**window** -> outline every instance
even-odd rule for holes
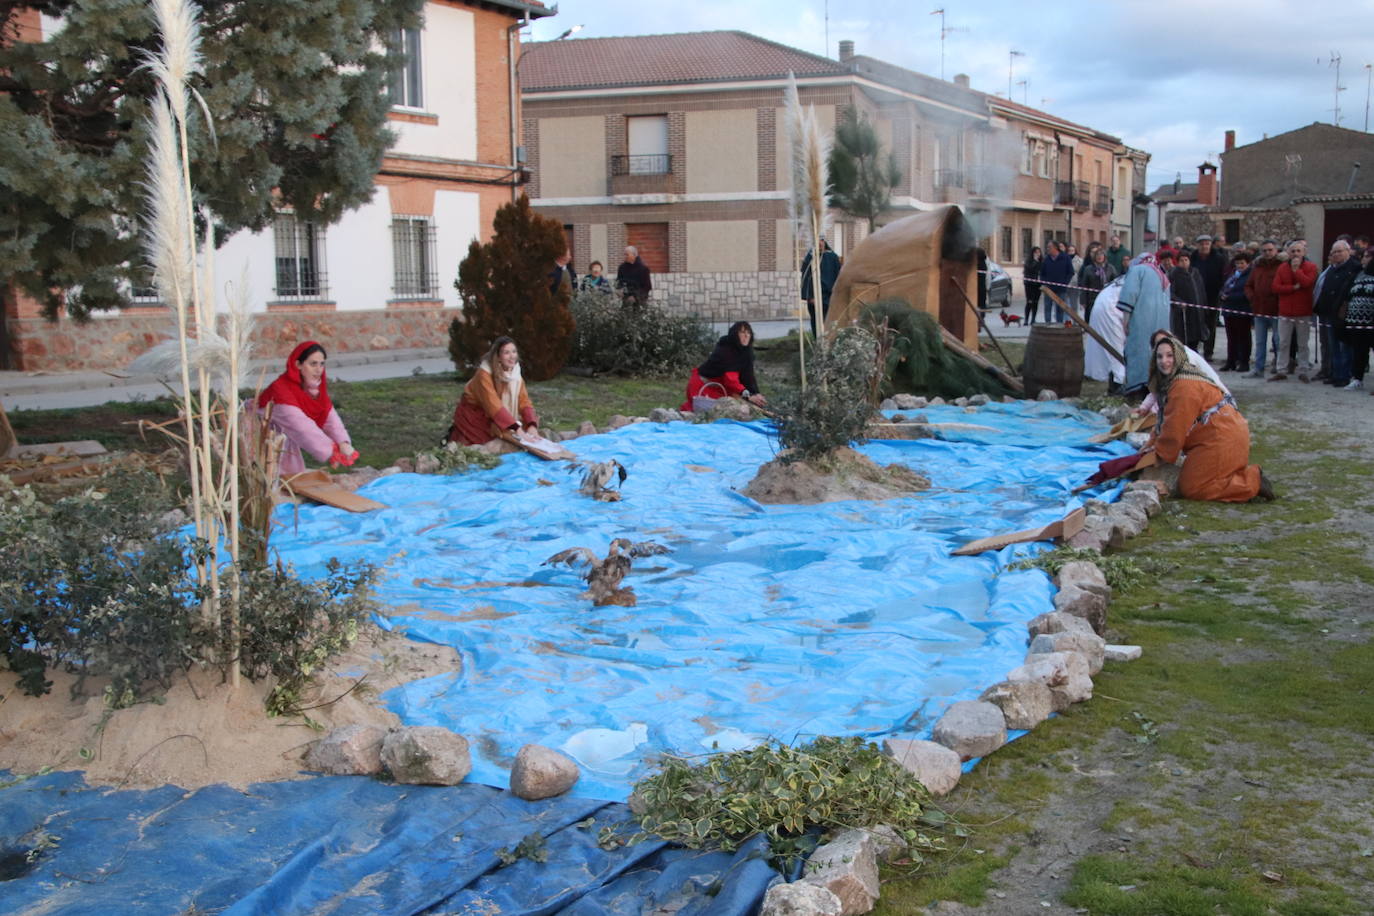
[[[393,293],[396,298],[439,299],[436,257],[436,230],[429,217],[395,215],[392,222],[393,262]]]
[[[1033,167],[1035,155],[1035,141],[1023,132],[1022,138],[1021,161],[1020,170],[1022,174],[1029,175],[1033,174]]]
[[[1015,257],[1012,250],[1013,238],[1013,229],[1009,226],[1001,226],[1000,237],[999,259],[1004,263],[1011,264]]]
[[[316,300],[324,298],[327,292],[324,258],[324,228],[311,221],[300,221],[291,213],[278,213],[273,226],[276,270],[276,297],[283,300]]]
[[[405,59],[391,74],[388,84],[388,94],[391,105],[418,109],[423,108],[423,96],[422,65],[420,29],[403,29],[393,34],[393,39],[405,55]]]
[[[1023,262],[1029,258],[1034,243],[1033,228],[1021,228],[1021,256],[1019,260]]]
[[[669,153],[668,130],[668,120],[666,115],[626,117],[627,131],[628,161],[625,174],[671,174],[671,159]]]
[[[1033,142],[1034,173],[1043,178],[1050,177],[1047,164],[1046,146],[1043,142],[1038,140]]]

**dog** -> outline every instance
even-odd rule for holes
[[[1000,317],[1005,327],[1017,324],[1021,324],[1023,320],[1022,316],[1015,315],[1004,310],[1000,312]]]

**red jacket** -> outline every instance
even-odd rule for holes
[[[1246,295],[1251,304],[1253,315],[1275,317],[1279,314],[1277,295],[1272,287],[1280,262],[1276,259],[1270,259],[1259,257],[1254,263],[1246,284]]]
[[[1318,274],[1317,266],[1313,261],[1305,260],[1295,272],[1286,259],[1279,267],[1273,282],[1273,290],[1278,295],[1280,316],[1292,318],[1309,317],[1313,314],[1313,290]]]

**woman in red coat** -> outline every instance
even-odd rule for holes
[[[1180,495],[1186,499],[1237,502],[1274,498],[1273,488],[1258,466],[1248,464],[1250,432],[1230,393],[1217,386],[1201,369],[1192,365],[1182,342],[1169,333],[1157,333],[1150,385],[1160,407],[1152,446],[1145,451],[1153,450],[1163,464],[1175,464],[1181,453],[1185,458],[1178,481]]]
[[[447,440],[467,445],[482,445],[510,435],[539,437],[538,420],[529,397],[520,371],[518,349],[512,338],[502,335],[494,341],[466,386],[454,413]]]
[[[694,398],[702,396],[714,399],[726,396],[739,397],[757,406],[766,406],[766,398],[759,392],[754,370],[753,332],[750,324],[744,320],[732,324],[726,335],[721,337],[706,362],[693,369],[687,385],[686,398],[680,410],[686,412],[693,412]]]

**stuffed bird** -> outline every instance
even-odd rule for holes
[[[589,548],[579,547],[567,549],[552,556],[541,565],[588,566],[584,578],[588,585],[586,596],[591,597],[595,606],[617,605],[627,607],[637,606],[637,599],[632,587],[621,588],[620,584],[631,568],[633,558],[664,554],[670,549],[656,542],[632,542],[625,538],[616,538],[610,544],[606,558],[598,558]]]
[[[613,459],[607,461],[588,464],[580,488],[580,492],[600,501],[618,501],[622,498],[619,489],[627,477],[627,470],[617,461]],[[609,485],[613,478],[618,478],[615,490],[610,490]]]

